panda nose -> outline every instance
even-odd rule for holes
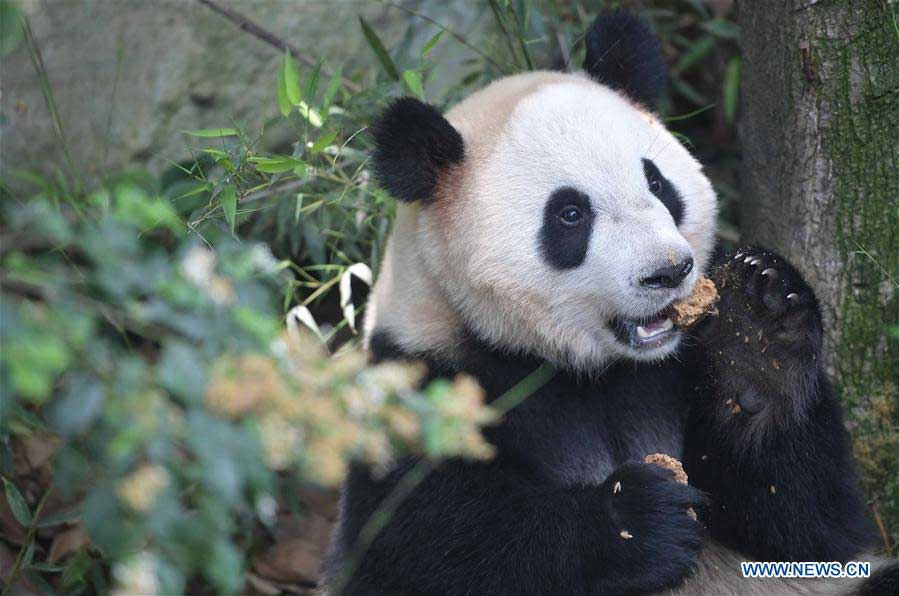
[[[640,280],[642,286],[653,289],[666,288],[672,289],[678,287],[691,271],[694,264],[693,257],[686,259],[675,265],[666,266],[655,271],[651,275]]]

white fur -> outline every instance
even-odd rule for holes
[[[652,315],[673,300],[689,293],[713,246],[716,215],[715,196],[698,163],[655,117],[611,90],[579,74],[534,73],[502,79],[456,106],[447,116],[466,141],[465,164],[449,172],[436,200],[430,206],[403,206],[387,258],[403,262],[403,275],[410,278],[398,294],[377,286],[369,328],[386,328],[402,346],[446,350],[462,320],[483,338],[513,350],[533,350],[554,361],[566,361],[591,372],[602,368],[615,356],[643,359],[665,357],[675,348],[675,341],[653,351],[637,351],[616,340],[606,323],[617,316],[636,317]],[[580,267],[562,271],[550,267],[541,256],[539,240],[545,202],[560,186],[573,186],[589,196],[596,215],[586,260]],[[684,197],[685,215],[679,230],[665,207],[648,190],[641,158],[651,158]],[[671,254],[695,259],[694,274],[676,291],[644,290],[638,281],[666,263]],[[403,321],[389,310],[419,313],[426,309],[437,316],[429,328],[443,327],[446,334],[430,333],[430,346],[422,346],[422,322]]]

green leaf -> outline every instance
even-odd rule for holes
[[[432,51],[442,36],[445,30],[440,30],[426,43],[421,52],[421,57],[424,58]]]
[[[168,200],[158,197],[148,195],[143,189],[129,183],[120,185],[116,188],[114,198],[115,203],[113,212],[117,220],[129,223],[137,227],[142,231],[147,231],[163,227],[167,228],[174,233],[178,233],[184,228],[180,218]]]
[[[322,111],[327,113],[328,109],[333,101],[342,84],[342,80],[341,69],[337,69],[332,76],[326,89],[322,102]]]
[[[685,81],[683,79],[672,77],[671,79],[671,83],[674,89],[681,95],[695,104],[700,106],[708,104],[708,102],[705,97]]]
[[[415,94],[420,100],[425,101],[425,96],[422,81],[422,77],[420,71],[410,70],[406,70],[403,74],[404,81],[411,92]]]
[[[20,11],[15,2],[8,0],[2,0],[0,3],[0,55],[5,55],[15,49],[19,44],[23,37],[22,17]]]
[[[298,106],[302,100],[302,92],[300,86],[299,72],[288,49],[285,51],[283,66],[282,70],[286,96],[291,105]]]
[[[318,112],[314,109],[309,107],[305,102],[301,101],[297,107],[300,114],[305,119],[314,127],[319,128],[323,125],[323,120]]]
[[[326,133],[317,139],[310,149],[311,154],[316,154],[320,152],[330,145],[333,142],[337,135],[337,130]]]
[[[667,123],[680,121],[687,120],[714,108],[717,105],[713,103],[702,107],[685,114],[673,116],[669,116],[664,118],[664,122]]]
[[[700,25],[702,29],[718,37],[729,39],[738,40],[740,36],[740,28],[736,23],[720,18],[704,22]]]
[[[731,125],[734,123],[739,101],[739,93],[741,62],[740,57],[734,57],[728,63],[725,75],[723,94],[724,114],[726,122]]]
[[[14,517],[19,524],[24,527],[29,527],[32,521],[32,516],[29,508],[24,498],[15,485],[6,478],[2,477],[5,493],[7,503]]]
[[[211,129],[182,130],[182,132],[191,136],[203,138],[216,138],[232,136],[236,136],[239,134],[237,130],[233,128],[214,128]]]
[[[21,566],[26,569],[30,566],[33,560],[34,553],[35,549],[35,543],[32,539],[28,544],[24,553],[21,560]]]
[[[363,34],[388,76],[395,81],[400,81],[399,73],[394,63],[380,39],[373,29],[369,25],[360,15],[359,20]]]
[[[673,68],[672,73],[676,75],[684,72],[700,61],[713,50],[717,41],[713,35],[705,35],[689,46],[687,51],[683,54]]]
[[[232,233],[234,232],[235,224],[237,200],[235,187],[230,185],[225,187],[219,195],[226,221],[227,222]]]
[[[706,18],[708,17],[708,13],[704,5],[702,0],[686,0],[689,5],[700,15]]]
[[[255,165],[258,170],[265,173],[271,173],[275,174],[289,171],[301,166],[305,167],[306,163],[290,156],[275,156],[273,157],[252,157],[247,160]]]
[[[315,64],[307,84],[305,96],[311,98],[315,96],[319,82],[323,59],[319,58]]]
[[[243,582],[242,572],[244,564],[241,554],[230,541],[220,538],[213,542],[207,555],[207,563],[204,572],[221,594],[235,594],[239,592]]]
[[[64,524],[70,524],[79,520],[81,515],[80,507],[74,507],[57,512],[41,517],[39,522],[37,525],[38,528],[45,528],[52,527]]]
[[[50,563],[44,562],[38,562],[30,564],[30,569],[47,573],[58,573],[64,570],[66,568],[64,566],[56,565]]]
[[[287,90],[285,82],[283,65],[278,72],[278,80],[277,95],[279,110],[283,117],[287,117],[290,113],[292,109],[292,106],[287,94]]]

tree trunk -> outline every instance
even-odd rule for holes
[[[899,536],[899,254],[899,29],[895,23],[899,4],[891,0],[743,0],[739,20],[743,30],[743,65],[741,134],[744,150],[744,202],[741,216],[744,239],[772,247],[797,264],[818,295],[826,322],[826,368],[841,392],[872,507],[872,516],[878,521],[885,544],[894,548]]]

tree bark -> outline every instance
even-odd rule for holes
[[[899,4],[891,0],[745,0],[739,5],[743,39],[742,117],[739,127],[744,149],[744,201],[741,212],[743,237],[781,252],[798,266],[818,295],[826,324],[826,366],[846,405],[857,454],[872,503],[872,517],[880,517],[884,544],[894,550],[899,534],[899,432],[899,256],[899,29],[895,23]]]

